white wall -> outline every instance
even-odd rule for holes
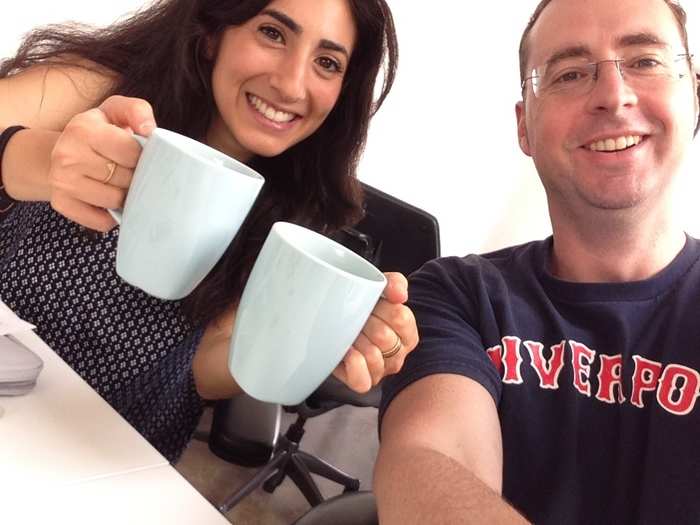
[[[499,2],[460,2],[453,0],[434,0],[429,3],[410,0],[390,0],[399,34],[401,56],[398,77],[393,91],[372,125],[368,146],[360,170],[361,179],[429,211],[438,217],[442,229],[443,255],[482,251],[546,236],[550,230],[544,196],[530,160],[522,155],[517,146],[513,105],[519,96],[517,48],[521,32],[537,0],[506,0]],[[0,17],[0,56],[11,55],[23,33],[35,25],[71,19],[98,24],[106,23],[143,4],[143,0],[115,0],[105,3],[82,0],[28,0],[16,3]],[[693,201],[700,188],[696,182],[700,161],[696,143],[678,207],[689,232],[700,236],[700,213]],[[691,46],[700,36],[700,8],[694,1],[686,0],[684,4],[690,18]]]

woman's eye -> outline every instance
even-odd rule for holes
[[[320,57],[316,62],[325,70],[331,72],[341,72],[342,68],[339,62],[334,59],[327,57]]]
[[[284,40],[281,32],[275,28],[270,26],[263,26],[259,28],[259,31],[269,39],[275,42],[283,42]]]

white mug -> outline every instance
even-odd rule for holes
[[[326,237],[305,228],[288,223],[277,222],[273,226],[254,265],[242,295],[236,315],[229,354],[229,368],[238,385],[249,395],[261,401],[290,405],[299,404],[324,381],[342,359],[364,326],[386,285],[386,278],[376,267],[347,248]]]
[[[143,147],[126,200],[123,211],[108,210],[121,225],[117,253],[117,272],[121,278],[151,295],[166,300],[181,299],[190,293],[204,278],[218,261],[235,236],[255,201],[264,183],[263,177],[244,164],[206,145],[185,136],[157,127],[148,138],[133,136]]]

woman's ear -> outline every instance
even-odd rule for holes
[[[219,48],[224,30],[213,33],[203,33],[198,39],[197,47],[199,52],[203,58],[212,63],[215,61],[218,54]]]
[[[527,134],[526,115],[526,107],[524,101],[518,101],[515,106],[516,120],[517,124],[518,142],[521,149],[526,156],[531,156],[529,142]]]
[[[205,36],[203,40],[204,48],[204,56],[210,61],[214,61],[218,52],[218,47],[220,40],[220,36],[215,36],[210,34]]]

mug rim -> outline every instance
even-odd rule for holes
[[[274,231],[279,238],[285,245],[302,254],[321,266],[331,269],[351,278],[366,282],[386,285],[387,281],[386,276],[376,266],[347,247],[328,237],[308,228],[292,223],[284,221],[277,221],[272,226],[270,232]],[[369,276],[360,275],[356,274],[332,264],[312,253],[297,246],[293,243],[284,235],[286,229],[301,233],[307,237],[318,238],[346,254],[367,269],[373,275]]]
[[[179,151],[191,158],[204,162],[208,165],[215,168],[224,168],[227,172],[231,171],[265,182],[264,177],[258,172],[246,164],[210,146],[191,137],[160,127],[156,127],[152,132],[150,137],[144,137],[148,139],[154,135],[163,140],[170,145],[178,148]],[[214,162],[203,155],[198,154],[198,150],[180,149],[174,141],[190,143],[196,148],[210,150],[228,162],[232,163],[233,167]]]

